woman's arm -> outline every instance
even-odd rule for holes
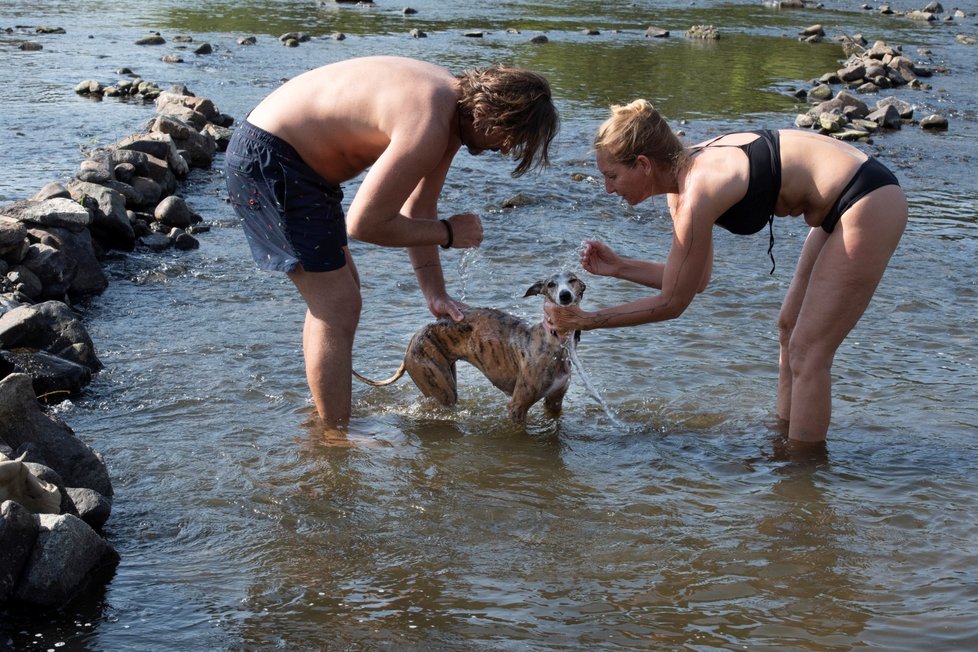
[[[596,256],[591,266],[610,275],[661,290],[658,294],[615,306],[591,312],[576,307],[562,308],[552,304],[544,305],[548,323],[559,332],[628,326],[673,319],[682,314],[698,292],[704,289],[712,268],[712,221],[706,219],[694,220],[689,206],[678,205],[674,218],[674,240],[665,264],[617,257],[606,245],[598,244],[594,249]],[[591,270],[585,261],[585,269]]]
[[[581,258],[582,266],[588,271],[594,274],[614,277],[657,289],[661,288],[664,264],[657,262],[622,257],[616,254],[608,245],[596,240],[590,240],[585,243]]]

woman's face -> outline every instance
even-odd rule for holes
[[[631,205],[636,205],[651,195],[649,185],[649,166],[644,164],[648,160],[641,157],[632,165],[627,165],[615,160],[603,150],[598,150],[597,155],[597,166],[604,179],[606,193],[618,195]]]

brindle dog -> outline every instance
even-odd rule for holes
[[[463,321],[457,322],[444,318],[420,328],[408,345],[403,362],[392,377],[382,381],[370,381],[354,371],[354,376],[363,382],[375,386],[391,384],[407,372],[423,394],[446,406],[456,405],[458,399],[456,371],[456,361],[463,360],[478,368],[494,386],[511,396],[507,411],[514,421],[523,422],[530,406],[543,399],[548,414],[559,415],[571,375],[567,338],[547,329],[542,322],[532,325],[510,314],[491,308],[465,308]],[[586,285],[572,272],[561,272],[531,286],[523,296],[543,295],[552,302],[565,306],[579,304]]]

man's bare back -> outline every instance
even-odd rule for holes
[[[394,138],[403,139],[405,146],[427,150],[431,168],[443,157],[450,144],[448,137],[458,98],[458,81],[449,71],[436,65],[411,59],[379,56],[341,61],[304,73],[290,80],[270,95],[253,110],[248,119],[252,124],[278,136],[292,145],[307,163],[329,183],[338,184],[355,177],[377,161]]]

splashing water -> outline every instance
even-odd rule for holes
[[[466,249],[463,253],[459,260],[457,268],[461,286],[460,290],[459,301],[464,302],[466,301],[468,273],[473,264],[481,258],[481,254],[478,249]]]
[[[618,418],[610,409],[607,404],[601,396],[594,388],[591,383],[588,375],[580,361],[577,355],[576,348],[576,341],[574,337],[570,337],[565,345],[569,353],[573,365],[587,390],[591,395],[600,405],[608,418],[617,426],[622,429],[627,429],[627,425]]]

